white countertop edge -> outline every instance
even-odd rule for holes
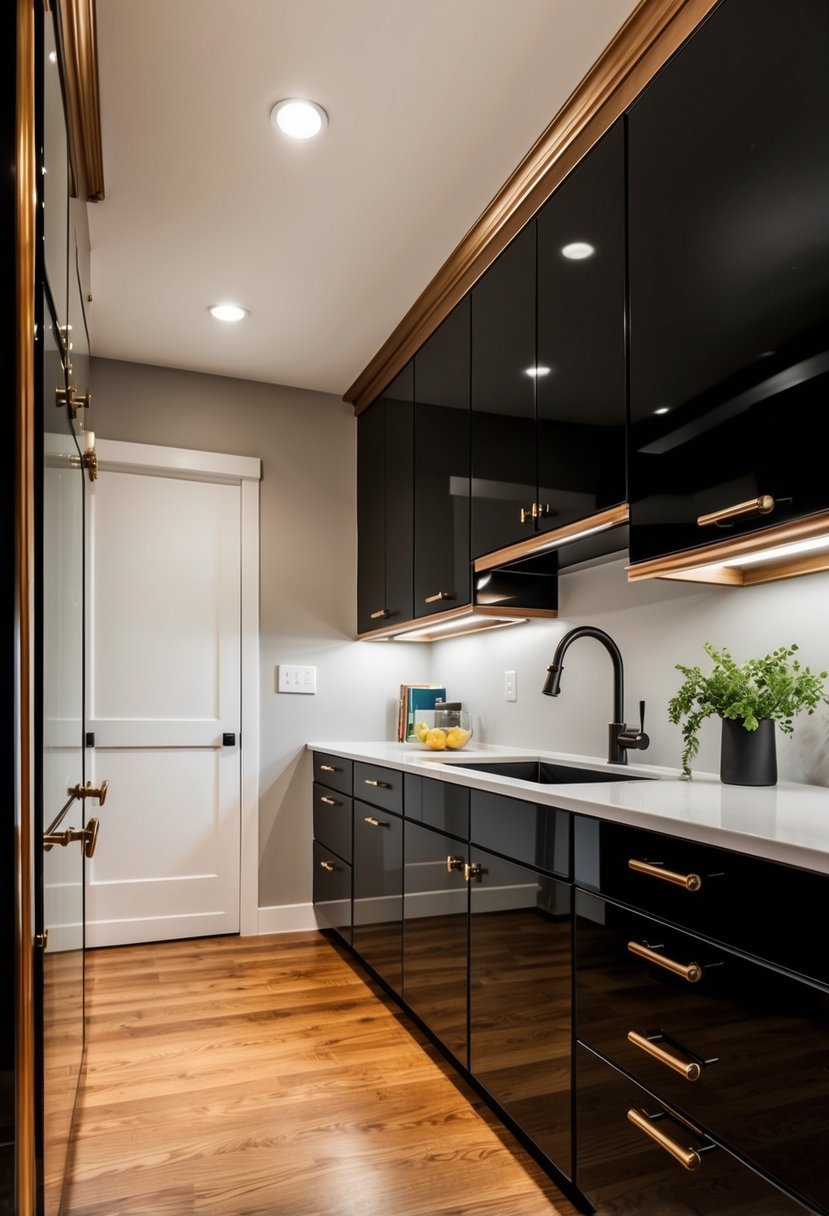
[[[380,765],[497,794],[693,840],[829,875],[829,788],[781,782],[773,787],[739,787],[723,785],[715,774],[695,773],[692,781],[681,779],[679,770],[639,764],[609,765],[601,758],[532,749],[485,745],[445,757],[408,744],[385,742],[309,742],[308,751],[324,752],[355,761]],[[607,771],[609,767],[628,778],[640,774],[643,780],[547,786],[503,776],[470,771],[464,766],[488,760],[541,760]]]

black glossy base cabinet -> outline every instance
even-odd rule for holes
[[[353,864],[315,842],[318,923],[337,934],[420,1022],[578,1206],[604,1216],[829,1216],[829,956],[822,927],[829,877],[715,847],[370,764],[348,762],[315,756],[315,797],[328,798],[315,815],[316,827],[348,855],[350,840],[337,803],[353,799]],[[665,874],[694,876],[688,887],[666,880]],[[351,878],[353,918],[344,911]],[[321,759],[348,772],[323,772]]]

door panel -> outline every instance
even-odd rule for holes
[[[93,487],[91,524],[89,728],[94,734],[92,783],[107,779],[113,787],[112,813],[88,876],[87,937],[89,945],[105,945],[239,931],[240,803],[240,486],[103,469]],[[233,736],[233,745],[222,747],[225,731]]]

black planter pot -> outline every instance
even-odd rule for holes
[[[747,731],[740,720],[722,719],[722,728],[720,776],[723,784],[749,786],[776,786],[777,778],[775,720],[762,718],[756,731]]]

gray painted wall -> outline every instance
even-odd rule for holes
[[[303,745],[313,739],[390,739],[394,737],[396,702],[400,684],[426,681],[430,648],[402,643],[373,644],[353,641],[356,623],[356,426],[352,407],[329,394],[97,358],[93,362],[94,413],[87,424],[104,438],[255,456],[263,461],[260,520],[261,554],[260,624],[261,660],[260,907],[301,903],[311,899],[311,764]],[[275,667],[281,663],[316,665],[318,693],[314,696],[276,694]]]

